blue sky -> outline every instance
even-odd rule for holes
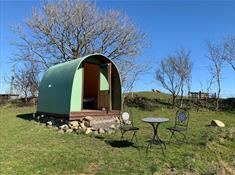
[[[192,90],[197,91],[201,90],[200,80],[204,85],[204,90],[206,79],[210,76],[206,67],[210,64],[206,57],[207,50],[206,47],[206,40],[219,41],[224,37],[235,32],[235,1],[171,1],[167,2],[163,1],[103,1],[97,0],[97,6],[101,9],[113,9],[120,10],[131,18],[135,23],[143,32],[147,33],[150,46],[144,50],[140,58],[148,61],[151,59],[156,65],[164,57],[173,52],[178,48],[185,47],[183,48],[191,49],[191,56],[193,64],[192,79]],[[40,1],[0,1],[1,5],[0,14],[0,43],[0,74],[1,78],[0,87],[0,93],[7,92],[9,88],[2,77],[10,74],[11,67],[9,61],[10,57],[14,54],[15,51],[13,46],[11,46],[10,41],[15,40],[16,36],[10,31],[10,26],[17,22],[23,22],[24,18],[30,16],[32,7],[35,6],[40,6]],[[224,65],[222,76],[222,97],[235,96],[235,74],[228,65]],[[153,72],[141,76],[139,80],[135,85],[134,91],[139,91],[155,89],[163,90],[158,83],[154,82],[154,75]]]

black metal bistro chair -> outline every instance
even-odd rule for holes
[[[131,143],[133,140],[135,136],[136,143],[138,144],[138,140],[136,134],[139,129],[139,128],[134,126],[133,123],[133,117],[130,117],[129,113],[127,112],[123,112],[121,116],[121,126],[119,128],[121,132],[121,140],[124,140],[124,137],[125,133],[130,132],[134,133],[133,134],[131,139]]]
[[[175,133],[179,133],[183,135],[185,142],[186,140],[186,135],[188,127],[189,118],[189,114],[188,110],[184,109],[180,109],[176,111],[175,125],[172,127],[168,127],[167,129],[171,132],[171,136],[169,141],[170,143],[173,136],[177,141],[177,139]]]

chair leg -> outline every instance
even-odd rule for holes
[[[162,143],[164,147],[164,149],[166,149],[166,145],[164,141],[161,141],[161,145]]]
[[[134,137],[136,142],[138,145],[138,139],[137,138],[136,131],[134,131],[132,137],[131,142],[133,142]]]
[[[124,140],[124,137],[125,131],[121,131],[121,140]]]
[[[171,131],[171,136],[169,142],[170,143],[173,137],[174,137],[177,142],[178,140],[176,136],[175,131]]]
[[[146,156],[148,153],[149,148],[151,148],[151,144],[149,143],[146,148]]]
[[[181,133],[183,136],[186,143],[187,139],[186,134],[182,133]]]
[[[137,134],[136,133],[138,132],[134,131],[133,135],[135,138],[136,143],[138,151],[140,151],[139,146],[138,139],[137,138]]]
[[[132,142],[135,136],[135,132],[134,131],[131,139],[131,143]]]
[[[138,143],[138,141],[137,136],[135,131],[135,137],[137,145]]]
[[[172,131],[170,132],[172,133],[169,141],[170,143],[173,137],[174,137],[176,141],[178,141],[182,142],[180,138],[180,140],[178,140],[174,131]],[[186,143],[187,139],[186,134],[185,134],[181,132],[177,132],[183,135],[183,138]]]
[[[174,134],[175,133],[171,131],[171,136],[169,140],[169,144],[170,143],[172,138]]]
[[[175,131],[173,135],[176,141],[178,141],[177,137],[176,136]]]
[[[164,156],[165,156],[164,147],[166,145],[162,146],[162,144],[160,144],[161,149]]]

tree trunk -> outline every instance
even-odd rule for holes
[[[220,110],[219,109],[219,98],[217,98],[216,101],[216,111]]]
[[[131,95],[133,99],[134,95],[133,91],[132,90]]]
[[[220,80],[218,80],[218,92],[216,100],[216,111],[220,110],[219,109],[219,105],[220,93],[221,89],[220,84]]]
[[[24,99],[25,104],[27,105],[28,101],[28,98],[26,96]]]
[[[24,101],[27,106],[28,100],[28,95],[26,90],[25,89],[24,96]]]
[[[175,106],[175,101],[176,95],[174,94],[172,94],[172,106]]]
[[[182,107],[183,103],[183,85],[184,87],[183,83],[181,86],[181,92],[180,103],[180,107]]]

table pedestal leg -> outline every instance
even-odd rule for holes
[[[166,150],[166,146],[164,142],[159,138],[158,133],[158,127],[160,123],[157,123],[155,127],[154,123],[150,123],[152,126],[154,131],[152,141],[151,139],[148,145],[147,144],[146,153],[147,153],[149,148],[151,148],[152,144],[160,144],[163,154],[165,155],[164,150],[165,148]]]

